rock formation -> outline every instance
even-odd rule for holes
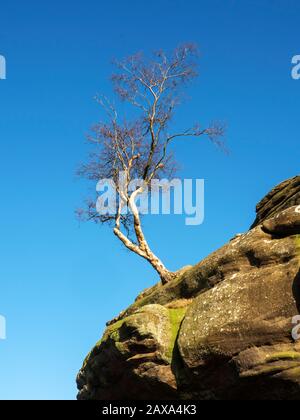
[[[252,226],[252,228],[256,227],[259,224],[283,210],[296,205],[300,205],[300,175],[293,178],[283,182],[277,186],[265,197],[259,202],[256,208],[257,216],[255,221]]]
[[[164,286],[158,284],[142,293],[132,305],[113,321],[109,323],[104,335],[87,357],[77,377],[80,399],[190,399],[213,400],[265,399],[300,400],[300,340],[295,342],[292,336],[293,318],[300,313],[300,177],[296,177],[275,188],[257,207],[258,213],[256,222],[250,231],[237,237],[194,267],[185,267],[171,283]]]

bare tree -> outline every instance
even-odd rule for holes
[[[197,55],[197,48],[193,45],[182,45],[169,55],[162,51],[154,53],[151,59],[147,59],[141,54],[134,55],[121,62],[117,62],[117,72],[111,77],[116,92],[122,100],[132,105],[136,109],[130,122],[124,121],[120,122],[116,108],[104,97],[97,98],[98,102],[107,110],[108,122],[100,123],[93,127],[93,134],[88,137],[89,142],[93,144],[94,148],[87,163],[80,168],[79,174],[84,177],[95,181],[109,178],[113,180],[117,187],[120,174],[125,174],[125,187],[117,191],[120,197],[116,214],[100,215],[96,210],[95,200],[88,201],[87,208],[78,210],[80,215],[100,223],[110,224],[117,238],[131,251],[142,257],[152,265],[159,275],[164,285],[174,278],[175,274],[169,271],[149,246],[142,228],[141,219],[136,203],[137,199],[151,183],[153,179],[160,179],[174,174],[176,167],[170,149],[171,143],[180,138],[207,136],[213,142],[221,146],[224,129],[221,124],[215,123],[204,129],[198,124],[189,129],[177,132],[170,132],[170,124],[176,107],[179,103],[184,87],[196,77]],[[131,181],[136,178],[143,179],[143,185],[137,188],[132,193],[128,188]],[[125,205],[131,210],[128,214],[123,214],[122,210]],[[134,239],[130,239],[133,232]]]

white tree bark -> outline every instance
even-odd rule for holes
[[[134,221],[134,229],[137,241],[137,244],[135,244],[122,233],[120,225],[120,221],[122,206],[122,204],[120,204],[115,226],[114,233],[122,242],[128,249],[142,257],[148,261],[156,271],[158,273],[163,284],[167,284],[175,275],[167,269],[160,259],[154,254],[146,240],[142,228],[139,213],[135,202],[138,195],[143,192],[143,188],[141,187],[133,192],[130,197],[128,203],[130,209],[132,213]]]

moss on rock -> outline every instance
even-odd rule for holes
[[[173,357],[173,353],[175,345],[179,332],[180,327],[186,313],[187,307],[183,307],[181,308],[172,309],[168,309],[170,325],[170,336],[169,347],[167,353],[167,357],[171,364],[171,362]]]
[[[266,358],[266,361],[267,363],[281,360],[296,360],[300,359],[300,353],[296,352],[284,352],[280,353],[276,353]]]

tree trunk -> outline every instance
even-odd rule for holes
[[[140,220],[140,216],[138,210],[136,206],[135,200],[139,194],[143,193],[143,187],[141,187],[134,192],[133,192],[129,200],[129,205],[133,215],[134,219],[134,228],[137,240],[139,245],[139,249],[145,254],[144,258],[149,261],[149,262],[159,275],[161,279],[163,285],[168,283],[175,275],[167,269],[161,261],[152,251],[147,242],[143,232]]]
[[[146,240],[143,232],[140,220],[140,216],[137,208],[135,202],[136,197],[143,191],[142,187],[137,190],[133,192],[129,200],[129,206],[132,212],[134,220],[134,229],[137,241],[137,244],[134,243],[127,237],[121,232],[120,225],[120,220],[122,205],[120,205],[118,213],[116,219],[116,224],[114,229],[114,233],[123,243],[127,248],[145,259],[149,262],[159,275],[162,283],[164,285],[171,281],[171,280],[175,278],[175,273],[170,272],[164,265],[158,257],[153,253]]]
[[[173,273],[167,269],[164,265],[159,259],[159,258],[154,255],[150,249],[148,249],[147,257],[146,258],[159,275],[162,283],[164,285],[171,281],[175,277],[175,273]]]

